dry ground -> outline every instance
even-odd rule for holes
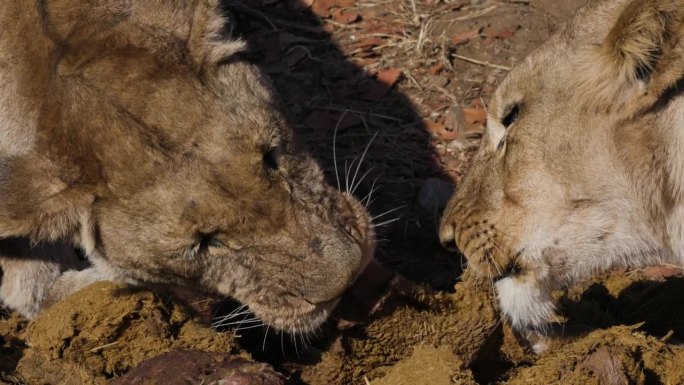
[[[435,233],[441,209],[464,173],[482,130],[487,101],[507,70],[556,30],[581,2],[572,0],[236,0],[224,4],[238,22],[237,30],[252,46],[250,57],[271,75],[299,134],[327,170],[332,184],[357,186],[355,193],[366,201],[381,227],[381,246],[377,257],[391,272],[378,268],[368,273],[373,283],[349,293],[338,315],[316,337],[286,336],[260,329],[216,333],[201,324],[216,303],[214,299],[175,297],[119,287],[98,286],[53,308],[30,326],[13,314],[0,321],[0,383],[106,383],[146,359],[173,349],[231,352],[273,365],[290,384],[360,385],[445,384],[684,384],[684,350],[678,344],[684,337],[684,310],[678,301],[684,296],[684,281],[676,268],[625,269],[558,293],[566,334],[554,340],[548,352],[538,357],[530,353],[525,342],[500,321],[486,285],[462,272],[462,257],[442,251]],[[199,371],[177,383],[198,383],[209,374]],[[263,384],[277,384],[270,373],[263,374]],[[392,272],[426,286],[418,289]],[[227,363],[221,357],[210,360],[214,368]],[[187,308],[199,310],[200,317],[192,317]],[[118,383],[142,383],[120,379]],[[146,367],[158,367],[158,360]]]

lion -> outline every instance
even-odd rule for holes
[[[1,2],[0,7],[0,161],[0,266],[3,271],[0,298],[4,304],[30,318],[44,307],[93,282],[103,280],[190,286],[232,297],[248,306],[262,321],[279,330],[298,333],[314,330],[327,318],[342,294],[372,258],[375,243],[374,226],[363,205],[349,194],[327,184],[320,166],[297,143],[280,102],[268,78],[243,55],[246,43],[232,36],[232,25],[217,0],[38,0]],[[81,250],[90,266],[82,270],[68,267],[62,259],[79,260],[73,249]]]
[[[468,258],[470,268],[494,282],[500,310],[517,330],[544,331],[556,317],[552,291],[617,266],[640,266],[663,263],[682,264],[684,260],[684,0],[594,0],[579,9],[568,25],[511,70],[495,92],[489,105],[486,129],[469,172],[446,207],[440,226],[440,240],[447,248],[458,249]]]

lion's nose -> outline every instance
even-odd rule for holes
[[[443,247],[450,251],[459,251],[456,242],[456,231],[455,226],[451,223],[443,223],[440,228],[440,234],[439,232],[440,241]]]

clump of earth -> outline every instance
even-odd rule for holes
[[[46,310],[34,321],[29,324],[24,338],[28,346],[17,366],[17,375],[28,384],[107,384],[110,379],[124,373],[146,360],[167,352],[182,350],[195,350],[220,353],[235,353],[232,335],[228,333],[217,333],[206,326],[199,324],[188,308],[162,295],[143,289],[121,284],[102,282],[87,287]]]
[[[419,286],[404,285],[398,289],[390,284],[367,321],[329,326],[327,333],[309,346],[302,345],[297,355],[286,349],[278,359],[265,363],[254,360],[263,346],[272,352],[283,347],[261,339],[255,344],[238,331],[218,332],[199,319],[191,306],[167,295],[122,284],[98,283],[84,289],[45,311],[25,328],[22,337],[26,344],[10,383],[41,384],[145,384],[206,383],[282,385],[287,384],[331,385],[371,383],[375,385],[444,384],[472,385],[490,383],[518,385],[534,383],[617,385],[675,384],[684,382],[684,349],[678,343],[684,321],[684,312],[672,306],[684,288],[681,278],[650,280],[639,271],[601,276],[585,284],[557,294],[562,312],[566,312],[566,333],[549,339],[549,349],[541,355],[531,353],[525,341],[499,319],[488,282],[480,280],[466,272],[452,294],[435,292]],[[658,316],[656,309],[670,311],[667,317]]]

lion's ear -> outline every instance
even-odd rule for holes
[[[201,68],[221,62],[240,52],[245,50],[246,46],[244,41],[233,36],[233,21],[228,19],[218,0],[200,0],[196,6],[193,17],[193,21],[188,43],[189,50],[196,64]]]
[[[232,37],[233,21],[229,19],[219,0],[170,1],[154,0],[139,0],[131,3],[130,21],[133,25],[156,29],[187,40],[186,43],[189,56],[199,70],[203,70],[207,67],[225,60],[245,49],[244,41]]]
[[[662,94],[676,85],[684,76],[684,0],[631,0],[619,15],[601,44],[590,48],[589,55],[580,58],[585,68],[580,69],[579,73],[589,74],[588,79],[582,79],[586,91],[595,93],[595,105],[620,109],[627,107],[632,113],[654,104]]]
[[[652,105],[669,89],[676,87],[684,76],[684,0],[631,0],[619,14],[603,39],[597,44],[588,44],[578,51],[578,77],[574,80],[579,82],[577,100],[591,108],[601,110],[616,110],[628,114],[633,114]]]
[[[100,1],[64,0],[59,2],[41,2],[41,11],[46,22],[49,36],[60,45],[69,46],[100,39],[113,29],[120,28],[128,30],[133,45],[140,45],[167,55],[180,47],[176,44],[186,39],[187,53],[198,69],[222,61],[245,49],[245,43],[241,40],[232,37],[232,21],[228,19],[218,0],[191,0],[187,1],[149,0],[120,0]],[[158,39],[140,38],[139,30],[151,30],[158,35]],[[127,35],[120,32],[121,37]]]
[[[680,0],[634,0],[624,11],[608,35],[603,46],[604,54],[611,63],[621,80],[629,82],[645,82],[651,87],[662,88],[663,84],[668,87],[684,73],[682,41],[684,34],[682,19],[684,12],[684,3]]]
[[[17,158],[0,158],[0,238],[15,237],[27,237],[34,241],[51,241],[67,237],[80,240],[84,230],[89,231],[91,206],[93,201],[93,195],[72,181],[65,170],[58,170],[53,163],[33,156]]]

